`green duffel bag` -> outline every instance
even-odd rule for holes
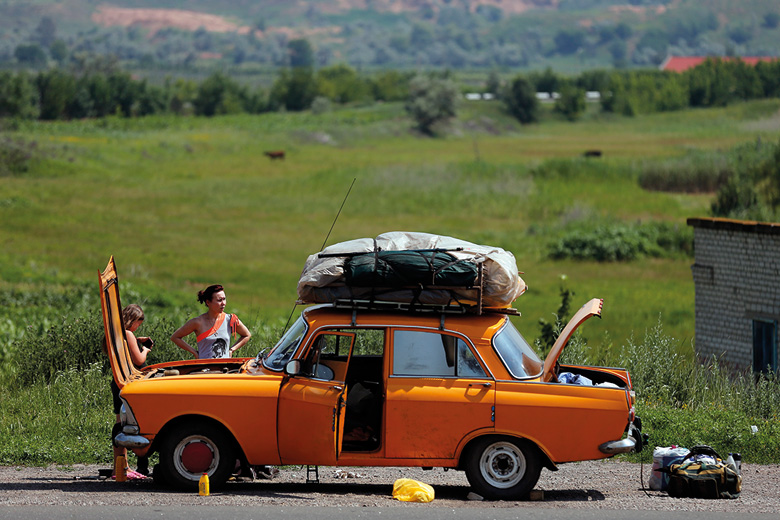
[[[742,484],[741,476],[733,465],[724,463],[722,458],[709,446],[696,446],[683,459],[681,463],[671,465],[665,469],[669,474],[669,482],[667,490],[670,496],[680,498],[705,498],[709,499],[726,498],[737,498],[741,492]]]
[[[469,259],[459,259],[446,252],[438,250],[403,250],[401,251],[380,251],[355,255],[347,260],[344,267],[346,285],[353,287],[371,287],[394,288],[416,286],[437,287],[435,286],[472,287],[477,281],[477,264]]]

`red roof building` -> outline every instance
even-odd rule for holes
[[[659,68],[663,71],[682,72],[691,68],[698,66],[708,59],[718,59],[726,61],[740,60],[749,65],[754,66],[760,61],[769,62],[780,59],[777,57],[737,57],[724,56],[720,57],[716,56],[669,56],[664,61]]]

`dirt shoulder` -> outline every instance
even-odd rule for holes
[[[536,489],[543,492],[543,500],[523,502],[483,502],[468,499],[470,488],[463,472],[435,469],[427,472],[417,468],[319,468],[320,484],[306,483],[306,467],[284,467],[274,480],[256,480],[252,482],[230,482],[224,490],[207,497],[200,497],[195,493],[177,493],[156,487],[151,479],[118,483],[98,477],[98,466],[77,465],[69,468],[53,467],[0,467],[0,507],[40,505],[95,507],[130,505],[174,506],[203,504],[236,506],[389,507],[404,504],[392,498],[392,485],[397,478],[412,478],[432,485],[437,496],[428,507],[469,508],[503,508],[510,507],[592,509],[615,509],[715,511],[741,513],[774,513],[780,510],[780,465],[743,465],[743,493],[737,500],[672,499],[664,492],[644,491],[640,482],[640,468],[646,486],[650,466],[623,462],[600,461],[562,465],[557,472],[543,471]]]

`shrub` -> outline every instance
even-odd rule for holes
[[[51,327],[45,333],[38,335],[27,335],[16,348],[15,355],[18,382],[24,385],[29,385],[37,381],[50,382],[58,373],[72,369],[82,370],[95,363],[101,364],[107,369],[108,360],[102,351],[103,330],[102,319],[98,310],[83,317],[68,319]]]
[[[549,247],[548,256],[553,259],[595,260],[601,262],[629,261],[644,257],[666,257],[693,254],[693,239],[691,230],[684,226],[671,225],[666,223],[654,223],[629,225],[624,223],[600,224],[589,229],[575,229],[566,233]]]
[[[744,143],[725,151],[693,151],[682,157],[643,163],[639,177],[639,185],[645,189],[663,191],[694,193],[714,192],[721,189],[733,191],[735,186],[727,186],[731,183],[737,187],[746,183],[750,186],[754,184],[758,169],[763,165],[770,163],[777,147],[759,140],[752,142]],[[730,194],[729,198],[735,196],[739,199],[738,195]]]
[[[246,89],[230,78],[220,73],[216,72],[201,82],[197,89],[193,104],[197,115],[212,116],[222,114],[232,114],[245,112],[248,94]]]
[[[500,96],[505,105],[508,112],[522,123],[524,124],[536,122],[538,119],[539,103],[536,97],[536,90],[533,84],[528,79],[517,76]]]
[[[660,161],[648,162],[643,165],[638,180],[639,184],[643,189],[668,192],[695,193],[709,193],[714,192],[727,181],[732,169],[728,159],[725,155],[716,152],[704,154],[690,154],[680,159],[671,159]]]
[[[780,144],[765,144],[760,139],[753,143],[748,143],[735,148],[730,153],[733,168],[727,180],[719,189],[711,207],[712,215],[722,217],[762,220],[775,220],[777,206],[780,202]]]
[[[317,115],[322,114],[331,110],[331,104],[330,100],[326,97],[322,96],[317,96],[313,101],[311,106],[311,110],[313,114]]]
[[[584,91],[572,85],[567,84],[561,89],[560,96],[555,102],[555,111],[560,113],[568,120],[573,122],[580,118],[586,109],[585,95]]]
[[[419,130],[426,134],[432,134],[434,125],[447,120],[455,116],[457,111],[458,90],[452,80],[421,76],[417,76],[409,83],[409,97],[405,106],[406,111],[414,120]]]
[[[31,119],[35,118],[39,115],[38,100],[38,93],[33,82],[26,73],[13,74],[7,71],[0,72],[0,73],[0,118],[9,118]]]
[[[626,367],[630,372],[637,399],[638,415],[642,418],[644,432],[651,435],[651,445],[666,446],[674,444],[689,447],[699,444],[710,444],[720,453],[741,452],[746,462],[765,462],[776,461],[780,452],[780,424],[777,404],[780,400],[780,380],[775,374],[755,376],[751,373],[731,373],[721,368],[715,358],[703,363],[692,361],[677,340],[664,334],[660,316],[657,325],[647,332],[643,340],[637,343],[631,340],[619,351],[619,359],[610,360],[609,365]],[[757,427],[757,432],[753,433],[753,426]]]
[[[630,372],[634,387],[645,402],[656,401],[678,405],[685,401],[686,395],[685,388],[687,379],[686,375],[690,373],[690,365],[691,361],[680,353],[680,346],[675,339],[664,334],[660,316],[659,320],[653,328],[646,332],[642,342],[636,344],[633,338],[629,339],[628,343],[619,350],[620,366],[626,367]]]
[[[562,282],[559,293],[561,300],[561,304],[555,314],[555,323],[549,322],[543,318],[539,318],[540,335],[535,341],[536,348],[544,357],[549,352],[557,339],[562,329],[570,319],[569,312],[571,300],[576,293],[564,286],[565,276],[562,276]]]
[[[312,70],[305,67],[296,67],[289,71],[285,69],[280,70],[278,78],[274,82],[271,88],[269,95],[268,105],[270,109],[275,110],[282,109],[290,111],[302,111],[310,108],[313,101],[316,96],[316,86]]]
[[[35,159],[38,154],[37,142],[26,142],[20,139],[13,139],[9,137],[0,137],[0,176],[15,175],[23,173],[28,171],[31,162]]]

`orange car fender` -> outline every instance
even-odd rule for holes
[[[541,457],[541,461],[543,466],[549,469],[554,470],[556,466],[551,457],[546,447],[536,440],[532,438],[520,436],[515,432],[489,429],[475,431],[472,434],[465,438],[458,448],[456,461],[458,469],[465,469],[463,466],[463,457],[465,456],[470,445],[477,440],[487,436],[498,437],[507,437],[521,440],[525,440],[534,444],[539,450]]]
[[[496,401],[496,422],[497,430],[516,437],[522,437],[534,442],[554,463],[598,459],[608,457],[597,448],[604,442],[620,439],[628,422],[629,412],[624,389],[616,388],[599,388],[577,385],[567,385],[552,383],[525,383],[508,385],[499,383]]]
[[[261,384],[252,376],[242,374],[229,379],[223,375],[207,376],[199,375],[143,381],[127,384],[122,394],[132,408],[143,436],[151,440],[164,434],[183,419],[202,417],[220,424],[238,443],[251,463],[274,464],[279,462],[276,438],[277,399],[280,378],[269,378],[267,384]]]
[[[538,448],[540,453],[546,461],[545,466],[551,465],[555,465],[551,456],[551,452],[542,440],[536,437],[529,435],[519,435],[517,431],[500,430],[496,429],[493,433],[498,436],[504,436],[527,441],[533,444]]]
[[[496,435],[496,431],[492,428],[479,428],[481,429],[475,430],[464,437],[458,444],[458,446],[455,450],[455,460],[459,463],[471,443],[480,438],[490,435]]]

